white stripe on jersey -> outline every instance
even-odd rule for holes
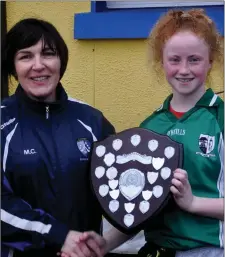
[[[14,253],[14,251],[15,250],[11,249],[9,251],[8,257],[13,257]]]
[[[12,131],[7,135],[6,140],[4,151],[3,156],[3,169],[4,173],[6,169],[6,164],[8,155],[8,151],[10,142],[15,132],[16,128],[18,124],[19,123],[17,123]]]
[[[31,231],[35,231],[41,234],[49,233],[50,230],[52,226],[51,224],[47,224],[47,225],[41,222],[37,221],[32,221],[24,219],[21,218],[9,213],[6,211],[2,209],[1,210],[1,221],[2,221],[13,226],[24,230]]]
[[[68,100],[74,102],[80,103],[86,105],[90,105],[82,101],[69,97],[68,96]]]
[[[94,142],[98,140],[97,139],[95,135],[93,134],[92,129],[92,128],[84,123],[80,120],[78,119],[79,122],[92,134],[93,140]]]
[[[216,101],[218,96],[215,94],[214,95],[211,100],[209,106],[213,106]]]
[[[221,132],[220,137],[220,138],[218,146],[218,151],[220,159],[221,165],[220,173],[218,179],[217,183],[217,187],[219,192],[219,195],[222,199],[224,196],[224,145],[223,136]],[[223,247],[224,245],[224,223],[223,221],[219,221],[220,223],[220,232],[219,236],[220,246]]]

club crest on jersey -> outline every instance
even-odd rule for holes
[[[200,155],[207,157],[214,156],[216,155],[210,154],[214,149],[215,145],[215,136],[211,136],[203,134],[200,134],[199,139],[199,147],[201,151],[201,153],[197,152],[197,154],[202,154]]]
[[[85,138],[80,138],[78,139],[77,140],[77,144],[78,148],[83,155],[83,156],[87,158],[89,153],[90,153],[91,148],[91,144],[90,141]]]

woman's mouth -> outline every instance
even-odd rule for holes
[[[41,76],[37,77],[33,77],[31,78],[33,81],[42,82],[48,79],[49,79],[50,76]]]

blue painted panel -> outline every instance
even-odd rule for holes
[[[92,2],[91,7],[92,13],[84,13],[76,14],[74,18],[74,38],[77,39],[138,39],[147,38],[152,28],[160,16],[167,11],[173,8],[165,8],[159,7],[155,8],[133,9],[109,10],[106,7],[106,1],[101,1],[97,2]],[[218,29],[223,36],[224,34],[224,5],[220,5],[218,6],[199,6],[196,8],[201,8],[205,9],[207,14],[214,20]],[[188,7],[182,9],[191,9],[196,7]]]

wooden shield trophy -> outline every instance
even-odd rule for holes
[[[166,203],[170,194],[170,189],[173,172],[176,168],[182,167],[183,153],[183,149],[182,145],[174,141],[167,136],[158,134],[150,130],[139,128],[132,128],[111,136],[102,141],[94,143],[91,160],[91,181],[94,192],[104,212],[105,217],[116,227],[123,232],[128,234],[143,229],[145,222],[158,213]]]

